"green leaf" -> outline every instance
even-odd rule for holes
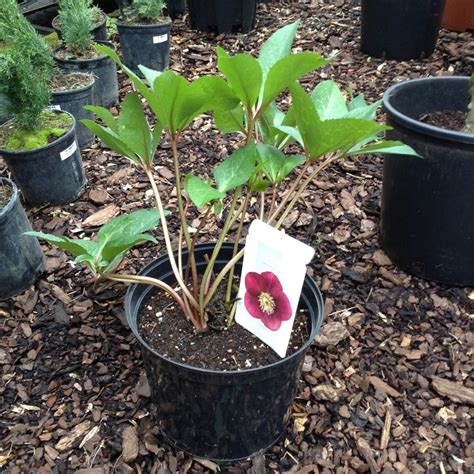
[[[279,29],[268,38],[262,46],[258,60],[262,69],[264,79],[271,68],[277,61],[291,54],[291,50],[292,46],[300,20]]]
[[[275,98],[282,92],[297,80],[308,73],[327,64],[332,59],[327,59],[316,53],[310,52],[298,53],[300,54],[291,55],[281,59],[272,66],[268,73],[264,87],[263,96],[261,100],[261,109],[265,110]]]
[[[218,63],[218,68],[226,77],[229,85],[247,110],[251,110],[257,101],[262,83],[262,69],[258,61],[253,57],[247,54],[238,54],[234,56],[229,55],[221,48],[217,47]]]
[[[90,111],[105,123],[113,132],[118,133],[118,124],[115,118],[109,110],[105,108],[100,106],[87,105],[83,108]]]
[[[321,120],[324,120],[338,118],[345,116],[348,112],[345,97],[335,82],[330,80],[320,82],[311,93],[311,98],[318,114]]]
[[[254,171],[257,157],[256,148],[255,144],[251,143],[238,150],[231,155],[214,170],[214,175],[217,185],[218,190],[223,193],[242,185],[248,182]]]
[[[266,179],[263,179],[259,178],[261,179],[256,179],[250,183],[250,187],[251,191],[256,192],[265,192],[268,187],[270,183],[270,181]]]
[[[151,69],[143,65],[139,65],[138,67],[147,81],[150,87],[153,88],[154,82],[156,78],[160,76],[162,72]]]
[[[229,86],[221,77],[215,76],[207,76],[199,79],[199,83],[202,89],[209,99],[209,109],[220,112],[232,110],[239,106],[240,100]]]
[[[201,179],[190,174],[185,176],[185,190],[190,198],[198,209],[205,205],[213,201],[220,200],[224,198],[225,194],[217,190],[211,186],[208,182]]]
[[[244,132],[245,129],[244,124],[244,112],[240,103],[239,103],[235,109],[228,111],[215,111],[214,118],[217,128],[223,133]]]
[[[366,146],[348,154],[352,155],[373,154],[390,154],[409,155],[414,156],[421,157],[414,149],[407,145],[406,145],[399,141],[383,141]]]
[[[258,156],[258,160],[266,177],[269,179],[272,184],[278,184],[285,179],[292,170],[306,161],[305,157],[296,155],[288,157],[279,150],[271,146],[261,144],[257,144]]]
[[[376,116],[377,109],[379,108],[382,103],[382,98],[374,103],[369,105],[365,104],[364,106],[356,107],[351,108],[346,115],[347,118],[356,118],[370,120],[374,120]]]

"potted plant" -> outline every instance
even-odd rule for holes
[[[143,65],[161,72],[169,66],[170,33],[171,27],[171,21],[169,17],[163,17],[163,11],[166,6],[165,0],[133,0],[130,6],[121,8],[120,20],[117,25],[124,64],[136,74],[140,73],[138,66]]]
[[[219,34],[224,33],[232,33],[235,28],[239,28],[244,32],[249,32],[253,27],[256,15],[256,0],[188,0],[189,18],[191,27],[200,31],[206,31],[216,30]]]
[[[394,154],[385,156],[383,174],[381,228],[381,244],[391,259],[409,272],[426,279],[452,284],[469,286],[474,284],[474,224],[472,218],[472,204],[474,200],[474,131],[472,127],[472,104],[470,118],[465,125],[470,99],[468,77],[432,77],[405,81],[395,85],[386,91],[383,99],[388,121],[393,128],[389,133],[392,138],[403,140],[424,156],[422,161]]]
[[[474,29],[474,7],[471,0],[446,0],[446,5],[442,21],[442,27],[449,30],[462,32],[470,29]]]
[[[18,190],[15,184],[9,179],[0,177],[0,256],[0,301],[20,293],[34,283],[44,268],[44,258],[39,243],[36,238],[22,234],[31,230],[31,226],[20,202]]]
[[[90,11],[92,16],[92,27],[90,33],[94,41],[103,41],[107,40],[107,32],[106,25],[107,17],[103,11],[97,6],[92,6]],[[60,14],[55,17],[52,21],[52,26],[54,30],[57,34],[59,39],[63,38],[62,37],[62,30],[61,9]],[[61,0],[59,2],[61,8]]]
[[[157,209],[146,209],[112,219],[98,232],[96,240],[82,240],[36,232],[32,234],[55,244],[75,254],[78,261],[85,262],[98,278],[131,284],[126,297],[126,314],[130,326],[141,345],[152,397],[163,434],[173,445],[197,456],[226,461],[244,458],[275,443],[284,433],[305,353],[321,324],[323,308],[322,299],[316,284],[306,275],[294,332],[301,323],[307,328],[301,340],[280,360],[269,353],[259,362],[256,339],[233,320],[237,305],[244,304],[253,318],[271,331],[279,331],[290,318],[286,290],[272,272],[248,274],[241,279],[246,288],[245,298],[237,299],[234,282],[240,275],[241,259],[245,251],[241,241],[250,204],[257,197],[259,222],[276,232],[299,200],[300,196],[322,169],[345,156],[387,151],[395,148],[401,152],[415,153],[398,142],[385,142],[377,136],[388,128],[373,121],[377,105],[368,105],[360,95],[349,102],[333,81],[323,81],[310,95],[295,81],[330,61],[313,52],[290,54],[297,26],[297,22],[280,29],[265,42],[258,59],[248,54],[230,55],[218,47],[218,67],[223,76],[202,77],[190,83],[170,70],[160,73],[141,66],[146,83],[120,62],[114,51],[100,46],[101,51],[107,51],[131,79],[137,91],[124,98],[118,118],[99,107],[91,108],[104,125],[89,121],[85,122],[108,147],[126,157],[148,177]],[[208,111],[213,113],[216,125],[224,133],[239,133],[242,145],[206,176],[199,170],[184,176],[178,147],[183,133],[195,118]],[[163,196],[157,186],[153,172],[155,152],[164,131],[170,142],[170,159],[173,163],[178,210],[177,216],[167,216]],[[122,271],[124,254],[136,244],[155,240],[147,231],[155,227],[159,220],[167,251],[138,274]],[[286,114],[277,106],[275,100],[290,88],[293,103]],[[198,245],[209,228],[217,223],[220,230],[216,242]],[[155,126],[151,128],[142,107],[141,94],[155,115]],[[174,219],[179,235],[174,245],[168,219]],[[191,235],[188,224],[191,215],[199,217],[200,222]],[[283,150],[297,142],[302,154],[285,154]],[[279,190],[288,190],[278,199]]]
[[[445,0],[362,0],[361,21],[361,50],[371,56],[402,61],[429,57],[433,53],[437,40],[445,3]]]
[[[0,33],[8,42],[8,49],[0,57],[0,90],[8,98],[7,111],[13,118],[0,126],[0,154],[5,160],[25,198],[31,204],[57,204],[69,202],[80,196],[84,190],[86,181],[76,138],[74,117],[67,112],[47,109],[51,96],[50,82],[53,69],[53,62],[46,45],[25,18],[20,14],[15,0],[5,0],[0,13]]]
[[[53,56],[60,68],[68,72],[84,72],[91,73],[95,76],[94,95],[94,103],[108,108],[117,103],[118,97],[118,84],[116,67],[113,61],[106,56],[100,54],[93,46],[98,43],[112,45],[103,41],[94,42],[90,32],[94,23],[95,10],[92,6],[92,0],[61,0],[59,14],[61,21],[64,45],[54,51]]]

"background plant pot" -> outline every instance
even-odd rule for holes
[[[0,210],[0,301],[20,293],[34,283],[44,269],[44,257],[38,240],[34,237],[24,236],[23,232],[32,230],[31,226],[20,202],[18,190],[15,184],[9,179],[0,177],[0,186],[9,186],[12,192],[12,196],[8,204]]]
[[[102,21],[90,31],[92,36],[95,41],[107,41],[106,19],[106,15],[102,13]],[[62,32],[59,26],[59,15],[53,19],[51,23],[52,27],[57,34],[59,39],[63,38],[62,37]]]
[[[84,125],[79,121],[83,119],[89,119],[93,120],[94,115],[83,107],[87,105],[92,105],[94,100],[93,95],[93,88],[95,80],[92,75],[90,84],[80,88],[67,91],[55,92],[53,93],[50,107],[52,109],[66,111],[73,115],[76,120],[76,134],[78,143],[80,148],[86,148],[94,141],[95,137],[93,133]]]
[[[97,58],[77,60],[71,59],[63,59],[57,56],[57,52],[64,50],[63,46],[54,51],[53,55],[55,60],[61,69],[67,72],[88,72],[94,75],[95,81],[93,89],[94,101],[94,105],[99,105],[108,108],[114,105],[118,102],[118,87],[117,70],[115,62],[109,56],[102,56]],[[97,41],[97,43],[106,45],[115,49],[112,43],[104,41]]]
[[[142,75],[137,66],[142,65],[158,71],[164,71],[169,65],[170,36],[171,22],[164,22],[159,24],[145,25],[140,25],[126,24],[118,22],[117,25],[124,64],[141,77]]]
[[[381,225],[381,245],[393,261],[410,272],[423,278],[453,284],[474,285],[474,223],[473,214],[474,192],[474,135],[442,129],[418,121],[420,114],[445,110],[467,110],[469,99],[468,85],[469,77],[439,77],[406,81],[392,87],[384,94],[384,105],[389,123],[394,129],[386,134],[391,139],[401,140],[415,149],[423,158],[387,154],[384,159]]]
[[[443,28],[454,31],[464,31],[470,29],[474,29],[474,4],[472,0],[446,0],[446,5],[442,21]]]
[[[361,50],[371,56],[399,60],[417,59],[423,57],[429,57],[433,52],[437,41],[445,0],[362,0],[361,23]]]
[[[239,27],[244,32],[250,31],[254,25],[256,13],[256,0],[188,0],[189,17],[192,28],[202,31],[209,31],[217,28],[217,33],[232,33],[234,28]]]
[[[197,456],[213,459],[222,463],[245,458],[258,451],[269,449],[283,434],[290,416],[298,380],[300,376],[305,353],[319,330],[323,315],[323,303],[321,295],[314,281],[307,276],[305,282],[301,299],[302,306],[308,310],[312,326],[309,340],[300,350],[288,357],[265,367],[241,371],[221,371],[201,369],[166,359],[152,349],[143,339],[137,328],[137,320],[144,305],[154,291],[151,287],[133,285],[128,289],[125,302],[125,309],[128,322],[141,346],[153,402],[165,437],[177,448]],[[170,282],[174,281],[168,257],[162,256],[143,270],[140,274],[151,276]],[[199,245],[195,253],[198,268],[203,271],[205,264],[204,255],[213,251],[214,244]],[[232,244],[225,244],[219,255],[216,268],[222,268],[232,256]],[[187,254],[183,255],[183,262],[187,261]]]
[[[7,114],[3,110],[3,108],[7,107],[8,101],[8,100],[4,94],[2,93],[0,93],[0,125],[6,122],[9,118]]]
[[[186,0],[167,0],[167,13],[171,18],[173,20],[185,14],[186,10]]]
[[[27,202],[32,205],[41,205],[47,203],[53,205],[68,203],[75,200],[84,192],[86,181],[81,157],[76,137],[76,123],[73,115],[69,114],[73,120],[73,124],[70,130],[53,142],[36,150],[22,151],[0,150],[0,154],[5,160]]]

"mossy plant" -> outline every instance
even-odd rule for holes
[[[37,149],[43,147],[65,134],[71,127],[73,123],[73,119],[68,114],[51,111],[44,111],[40,114],[39,125],[35,130],[27,130],[18,127],[13,123],[0,129],[0,148],[11,151],[28,151]]]

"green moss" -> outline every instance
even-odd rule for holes
[[[56,113],[52,111],[46,111],[41,114],[39,124],[37,128],[30,130],[19,128],[14,123],[10,122],[4,125],[0,130],[0,148],[7,150],[18,151],[25,151],[38,149],[54,141],[63,135],[71,128],[73,121],[69,115],[62,113]]]
[[[61,46],[61,42],[56,32],[50,34],[43,37],[44,40],[51,52],[57,49]]]

